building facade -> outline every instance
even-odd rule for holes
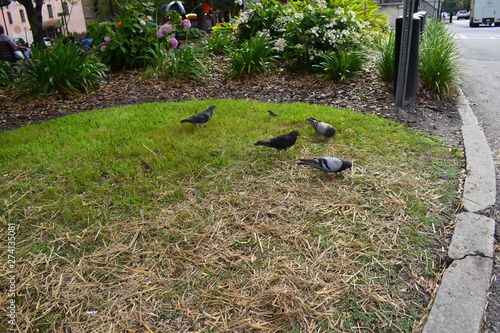
[[[68,33],[86,33],[88,22],[95,20],[93,8],[90,0],[79,0],[75,2],[69,2],[61,0],[45,0],[42,9],[42,26],[45,36],[53,38],[60,37]],[[2,7],[2,13],[1,24],[5,27],[5,32],[13,38],[22,38],[30,44],[33,42],[33,36],[26,12],[24,6],[16,1],[12,1],[9,6]]]

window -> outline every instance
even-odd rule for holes
[[[23,23],[26,22],[25,13],[24,15],[24,10],[20,10],[19,12],[20,14],[21,20]]]
[[[11,12],[9,12],[11,11],[7,12],[8,20],[9,24],[13,24],[13,20]]]
[[[69,11],[68,4],[65,0],[65,2],[63,2],[63,9],[64,15],[69,15]]]
[[[47,5],[47,7],[49,18],[53,19],[51,18],[55,17],[53,15],[53,10],[51,5]]]

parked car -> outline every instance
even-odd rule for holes
[[[25,42],[23,38],[14,38],[14,42],[19,46],[28,46],[26,42]]]
[[[465,10],[459,10],[457,13],[457,20],[462,19],[460,18],[469,19],[470,17],[469,11]]]
[[[43,37],[43,41],[45,45],[46,46],[48,47],[52,45],[52,41],[50,37]]]

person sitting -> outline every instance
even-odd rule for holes
[[[91,38],[90,38],[88,33],[87,32],[86,38],[82,40],[81,39],[81,43],[85,51],[89,50],[92,46],[92,42],[93,42]]]
[[[13,51],[14,55],[15,58],[19,60],[24,60],[25,58],[24,52],[29,49],[25,46],[20,46],[9,36],[4,34],[4,28],[1,24],[0,27],[0,41],[7,41]]]

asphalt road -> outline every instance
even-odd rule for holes
[[[487,138],[495,162],[496,170],[497,199],[495,208],[485,214],[496,220],[496,241],[495,262],[487,307],[481,332],[500,332],[500,27],[485,27],[470,28],[467,20],[454,21],[449,26],[455,34],[461,54],[462,77],[461,82],[463,91]]]

